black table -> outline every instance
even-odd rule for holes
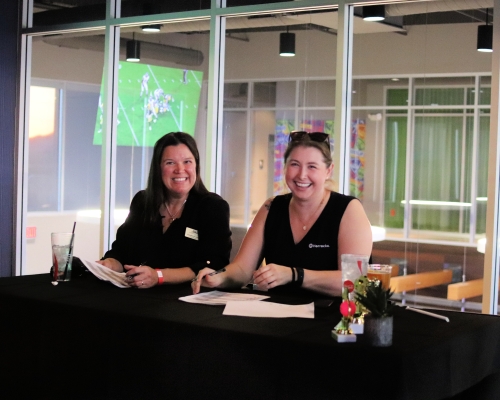
[[[275,319],[222,316],[223,307],[191,304],[178,301],[179,296],[191,294],[189,285],[163,286],[145,290],[119,289],[90,275],[53,287],[48,274],[0,279],[0,397],[7,399],[189,399],[197,398],[238,399],[441,399],[453,396],[462,399],[500,398],[500,317],[452,312],[439,312],[451,318],[449,323],[399,308],[395,314],[393,347],[373,348],[364,343],[362,335],[355,344],[340,344],[331,339],[331,330],[339,320],[338,303],[326,308],[316,308],[315,319]],[[291,300],[273,295],[272,301],[287,302]]]

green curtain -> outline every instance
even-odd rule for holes
[[[415,116],[414,140],[413,167],[412,175],[413,181],[412,200],[416,200],[444,202],[458,202],[463,201],[462,180],[462,174],[470,171],[464,171],[464,166],[462,158],[463,138],[463,118],[459,116],[437,116],[427,117]],[[412,215],[412,228],[421,230],[460,232],[460,214],[467,210],[463,207],[435,205],[416,205],[411,205]]]

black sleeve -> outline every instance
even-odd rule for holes
[[[141,261],[136,260],[137,256],[136,252],[134,250],[137,246],[142,225],[143,227],[144,209],[144,191],[139,191],[134,197],[131,203],[129,213],[124,223],[117,229],[116,239],[113,243],[111,249],[105,253],[103,258],[115,258],[123,264],[139,265]]]
[[[195,261],[188,265],[196,274],[203,268],[208,267],[217,270],[229,264],[230,251],[232,246],[230,225],[229,221],[230,215],[229,206],[226,201],[216,194],[211,193],[202,199],[193,216],[193,225],[198,226],[199,252]]]

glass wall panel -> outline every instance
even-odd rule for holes
[[[239,239],[256,213],[267,198],[288,190],[283,180],[283,154],[287,144],[289,132],[295,129],[304,129],[308,131],[324,131],[331,134],[334,142],[333,127],[335,115],[335,70],[337,13],[333,10],[314,10],[287,14],[265,14],[227,18],[225,74],[224,116],[224,148],[230,150],[222,153],[222,164],[231,171],[237,171],[238,181],[223,171],[222,194],[230,202],[233,231],[233,247],[239,248]],[[280,34],[288,31],[295,38],[294,57],[280,57]],[[248,88],[249,101],[247,112],[241,110],[244,100],[235,103],[235,98],[240,92],[246,97]],[[237,190],[241,181],[246,182],[246,190]],[[236,148],[229,144],[236,142],[245,146]],[[228,7],[237,4],[233,2],[227,2]],[[238,157],[234,156],[234,151],[238,151]],[[321,58],[321,63],[313,62]]]
[[[37,27],[47,25],[56,25],[65,23],[86,22],[106,19],[106,0],[82,0],[78,1],[72,0],[33,0],[33,26]]]
[[[409,4],[400,9],[390,4],[386,5],[386,21],[368,22],[361,20],[361,7],[355,7],[353,61],[350,193],[360,198],[372,224],[385,230],[385,239],[374,242],[373,262],[398,264],[400,274],[417,274],[434,271],[438,278],[426,285],[416,284],[409,290],[398,289],[398,277],[393,278],[396,295],[401,301],[457,309],[480,311],[480,293],[473,297],[457,298],[448,295],[449,285],[482,277],[484,257],[477,249],[477,241],[484,234],[489,125],[490,78],[484,74],[491,69],[491,55],[476,52],[477,24],[486,17],[486,10],[455,10],[453,4],[443,3],[442,13],[427,13],[421,3]],[[421,282],[418,274],[414,282]]]
[[[93,260],[99,258],[100,184],[101,146],[95,142],[95,128],[99,124],[100,90],[103,68],[104,32],[94,32],[86,36],[69,34],[33,38],[32,69],[30,92],[29,117],[28,170],[26,186],[27,194],[27,262],[22,274],[46,273],[51,264],[50,233],[71,231],[73,223],[77,221],[74,249],[75,255]],[[92,45],[93,50],[89,50],[85,43]]]
[[[120,58],[118,80],[118,116],[117,127],[116,188],[115,198],[119,219],[115,220],[116,226],[120,225],[126,216],[132,199],[137,192],[146,188],[153,148],[157,140],[167,133],[181,131],[188,133],[196,139],[199,149],[202,167],[204,165],[206,108],[207,100],[206,84],[208,65],[208,31],[202,32],[193,27],[195,32],[186,30],[186,23],[170,23],[160,33],[145,33],[138,27],[122,27],[121,32],[121,42],[128,43],[135,40],[140,48],[139,62],[127,61],[129,53],[123,52]]]

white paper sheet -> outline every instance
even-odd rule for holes
[[[229,301],[235,302],[248,301],[250,302],[257,301],[269,298],[269,296],[258,295],[249,293],[231,293],[214,290],[215,291],[206,292],[188,296],[181,297],[178,299],[185,302],[194,303],[212,305],[225,305]]]
[[[130,287],[125,277],[125,272],[120,273],[112,270],[97,263],[97,262],[81,259],[82,263],[86,266],[88,270],[98,278],[102,280],[110,282],[116,286],[122,288],[128,288]]]
[[[254,317],[290,318],[290,317],[314,319],[314,303],[299,305],[290,305],[267,302],[239,301],[241,302],[228,301],[223,312],[224,315],[228,315]]]

